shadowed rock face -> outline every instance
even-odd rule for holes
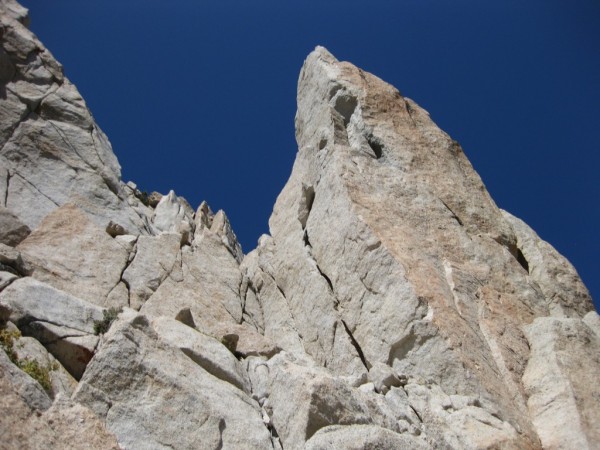
[[[291,176],[277,200],[270,221],[270,234],[261,237],[257,248],[244,256],[224,211],[213,213],[204,201],[195,211],[176,193],[146,195],[120,179],[120,165],[75,88],[64,78],[60,65],[26,27],[26,11],[11,0],[0,0],[2,35],[0,54],[0,210],[5,226],[0,235],[0,313],[3,349],[0,382],[7,413],[0,416],[0,427],[10,443],[29,437],[33,449],[45,438],[48,448],[60,448],[60,436],[77,436],[72,448],[113,448],[117,443],[128,448],[483,448],[593,448],[598,439],[600,355],[600,320],[575,269],[522,221],[497,208],[460,147],[431,121],[427,112],[380,79],[336,58],[320,46],[307,57],[299,77],[296,134],[299,148]],[[46,391],[31,375],[32,358],[51,381]]]

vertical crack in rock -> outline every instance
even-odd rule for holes
[[[137,251],[137,242],[131,252],[126,263],[122,269],[119,278],[117,282],[109,292],[106,298],[109,298],[112,293],[122,281],[123,285],[124,284],[127,290],[127,307],[131,307],[131,289],[128,281],[123,278],[125,272],[128,268],[133,262],[135,258]]]
[[[414,111],[410,103],[407,99],[404,99],[404,102],[406,110],[412,122],[412,123],[415,127],[417,126],[416,122],[414,118]]]
[[[11,174],[9,170],[7,170],[6,173],[6,188],[4,202],[4,206],[7,207],[8,207],[9,188],[10,184]]]
[[[315,196],[315,191],[313,185],[307,185],[303,183],[302,186],[302,192],[299,203],[298,210],[298,219],[301,223],[302,229],[306,228],[307,221],[314,202]]]
[[[365,136],[367,142],[373,153],[375,157],[375,159],[379,159],[382,158],[383,154],[383,145],[378,138],[377,138],[372,134],[370,133]]]
[[[298,330],[295,317],[289,301],[284,291],[278,284],[274,277],[270,274],[266,272],[262,272],[271,278],[275,286],[282,296],[287,306],[288,311],[289,311],[292,322],[292,328],[296,334],[297,334],[301,341],[303,336]],[[302,343],[303,347],[304,345],[303,341]]]
[[[504,244],[504,245],[508,250],[509,252],[526,272],[530,274],[529,263],[526,258],[518,244],[514,243]]]
[[[421,423],[423,423],[423,420],[421,416],[417,411],[412,405],[408,404],[408,405],[414,413]]]
[[[529,266],[529,264],[527,260],[522,252],[520,248],[517,247],[516,252],[516,258],[520,265],[529,273],[530,273]]]
[[[305,229],[303,235],[303,242],[306,247],[311,248],[312,248],[312,246],[310,242],[308,234],[308,230]]]
[[[340,302],[335,293],[334,287],[330,277],[323,272],[318,263],[314,257],[309,249],[308,256],[314,263],[317,270],[320,275],[326,282],[334,298],[334,309],[337,311]],[[310,249],[312,249],[309,238],[307,229],[305,229],[303,237],[304,245]]]
[[[452,216],[457,222],[460,226],[464,226],[463,222],[462,221],[458,216],[448,205],[444,200],[440,199],[440,200],[442,203],[450,212]]]
[[[263,416],[263,421],[266,428],[270,435],[271,441],[271,445],[274,450],[280,449],[282,450],[284,448],[276,428],[270,416],[263,406],[261,407]],[[278,447],[275,445],[276,441],[279,445]]]
[[[241,313],[240,324],[247,323],[256,328],[258,331],[258,327],[254,320],[250,320],[247,322],[245,318],[254,319],[247,313],[246,309],[248,293],[250,290],[256,297],[256,292],[253,287],[250,279],[246,276],[242,274],[242,277],[238,288],[241,305]],[[262,306],[259,304],[260,308]]]
[[[244,317],[246,313],[246,308],[247,294],[249,287],[249,281],[243,274],[238,287],[238,293],[240,301],[241,309],[241,313],[240,324],[244,324]]]
[[[334,293],[333,283],[332,282],[330,278],[324,273],[316,262],[316,259],[315,261],[316,267],[320,275],[324,278],[328,285],[331,292]]]
[[[367,360],[359,344],[353,335],[345,321],[342,319],[341,321],[343,325],[345,330],[349,337],[352,344],[355,348],[362,363],[367,370],[367,371],[370,369],[371,365]]]

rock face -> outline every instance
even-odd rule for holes
[[[296,133],[299,149],[290,178],[277,200],[270,221],[270,235],[261,236],[256,249],[244,255],[224,211],[213,213],[205,201],[195,210],[174,192],[143,194],[133,182],[122,183],[118,161],[74,86],[63,75],[61,66],[27,29],[27,11],[11,0],[0,0],[2,35],[0,54],[0,223],[0,386],[4,414],[0,415],[3,444],[11,448],[62,448],[66,438],[72,448],[236,448],[315,449],[412,448],[523,449],[598,448],[600,412],[600,319],[575,269],[523,222],[497,207],[460,147],[431,121],[427,112],[380,79],[334,57],[320,46],[307,57],[299,77]]]

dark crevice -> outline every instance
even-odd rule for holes
[[[334,293],[333,285],[331,279],[322,271],[318,265],[316,265],[316,267],[320,275],[324,278],[328,285],[332,293],[333,291]]]
[[[423,423],[423,419],[422,418],[415,408],[411,405],[409,404],[408,406],[410,407],[417,417],[421,423]]]
[[[440,199],[440,200],[444,206],[449,210],[452,215],[452,216],[457,222],[460,226],[464,226],[463,222],[462,221],[457,215],[447,204],[444,200]]]
[[[406,109],[407,112],[411,120],[416,127],[416,122],[413,116],[414,112],[415,112],[409,102],[405,99],[404,101]]]
[[[245,290],[244,287],[244,277],[245,279],[244,275],[241,280],[239,285],[238,290],[240,301],[242,311],[241,315],[240,324],[244,324],[244,315],[248,313],[246,313],[246,308],[247,294],[249,287],[249,283],[247,279],[246,278]]]
[[[529,265],[527,260],[521,250],[522,249],[517,248],[516,251],[516,258],[520,265],[529,273]]]
[[[7,272],[19,277],[23,276],[14,268],[8,265],[1,263],[0,264],[0,271]],[[12,282],[13,281],[9,282],[12,283]]]
[[[354,337],[345,321],[341,320],[342,324],[343,324],[352,344],[355,348],[361,361],[366,369],[369,370],[371,366],[371,365],[367,360],[360,346]]]
[[[131,308],[130,299],[131,294],[130,291],[130,286],[128,282],[124,278],[123,280],[124,273],[134,260],[137,252],[137,242],[132,250],[131,254],[128,256],[128,260],[121,271],[119,279],[113,288],[109,292],[108,297],[114,289],[116,289],[120,282],[123,282],[127,289],[127,306]]]
[[[329,100],[331,100],[335,95],[338,91],[342,89],[342,86],[338,84],[336,84],[330,89],[329,94]]]
[[[517,245],[513,243],[509,243],[508,245],[505,244],[509,252],[517,261],[523,268],[528,273],[530,273],[529,264],[525,256]]]
[[[10,180],[11,176],[10,171],[7,170],[6,173],[6,188],[4,202],[4,206],[7,207],[8,207],[8,202],[9,190]]]
[[[344,125],[346,128],[354,112],[358,103],[356,98],[348,93],[343,93],[336,98],[334,107],[337,112],[343,117]]]
[[[12,275],[21,276],[21,274],[14,268],[8,265],[1,263],[0,264],[0,271],[8,272],[14,274]]]
[[[226,428],[226,424],[224,419],[219,420],[219,427],[218,425],[219,431],[219,442],[217,445],[216,450],[222,450],[223,448],[223,435]]]
[[[62,323],[55,322],[47,319],[40,319],[31,315],[25,314],[16,323],[17,326],[22,333],[27,336],[33,336],[34,328],[42,325],[38,324],[46,323],[58,327],[62,328],[67,327]],[[93,333],[77,328],[72,327],[68,326],[71,330],[75,330],[87,335]]]
[[[283,297],[283,298],[287,300],[287,298],[284,292],[280,286],[275,283],[276,287],[280,293]]]
[[[57,336],[53,339],[45,340],[40,338],[39,341],[41,343],[45,346],[48,345],[52,345],[57,344],[66,339],[71,338],[87,337],[90,334],[85,334],[81,333],[83,334],[69,334],[58,336]],[[36,321],[37,322],[35,323],[40,322],[42,321]]]
[[[300,222],[303,229],[305,229],[307,222],[309,216],[314,202],[315,196],[315,191],[313,185],[307,185],[303,183],[302,186],[302,191],[299,203],[298,210],[298,219]]]
[[[266,427],[270,434],[271,438],[271,444],[273,449],[275,449],[275,442],[276,440],[279,444],[280,448],[283,450],[283,446],[279,437],[278,433],[271,420],[268,424],[265,424]]]
[[[376,159],[380,159],[383,155],[383,146],[380,141],[371,134],[370,134],[365,137],[368,143],[368,144],[372,151]]]
[[[308,232],[309,231],[305,230],[303,235],[303,239],[304,245],[308,247],[312,247],[310,241],[309,242]]]

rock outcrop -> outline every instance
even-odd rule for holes
[[[524,223],[496,206],[460,146],[432,122],[427,112],[386,83],[318,47],[306,59],[299,78],[296,129],[298,152],[290,178],[277,200],[270,221],[270,234],[260,237],[257,248],[244,255],[225,212],[213,213],[205,201],[195,210],[174,192],[147,194],[121,179],[118,161],[75,87],[64,76],[60,65],[27,28],[27,11],[11,0],[0,0],[1,45],[0,50],[0,303],[0,388],[3,408],[0,423],[5,447],[11,448],[101,448],[241,448],[310,449],[415,448],[521,449],[598,448],[600,412],[600,319],[574,267]]]

